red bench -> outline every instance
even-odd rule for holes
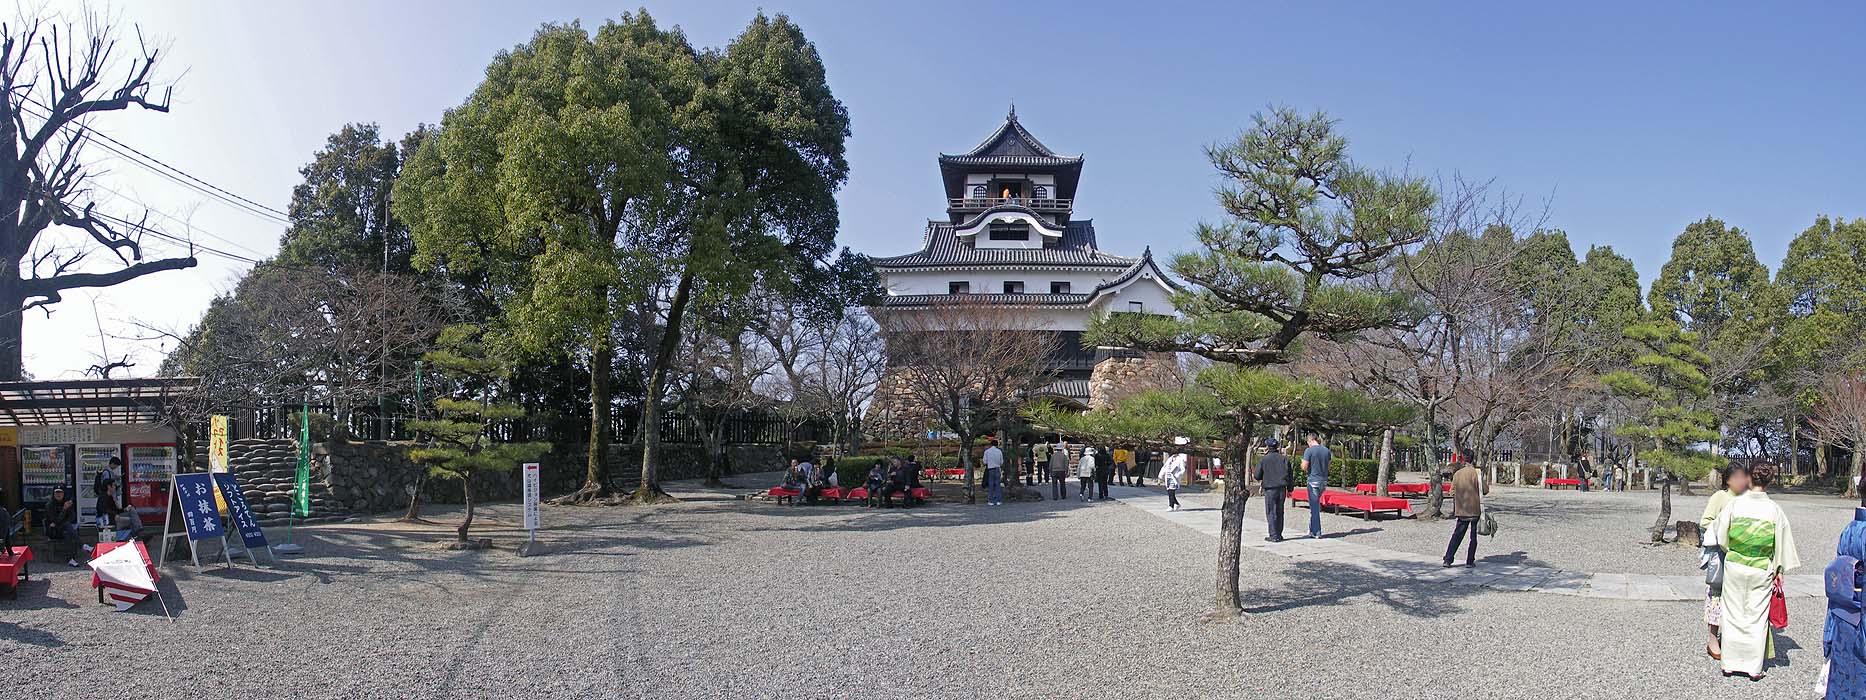
[[[1582,479],[1558,478],[1545,478],[1542,482],[1543,488],[1554,488],[1562,486],[1566,486],[1578,488],[1582,483]]]
[[[18,588],[21,582],[30,580],[29,562],[33,560],[33,554],[29,547],[20,546],[12,548],[10,553],[0,554],[0,585],[4,585],[8,588],[11,598],[18,599]]]
[[[797,504],[797,500],[802,494],[801,489],[789,488],[780,486],[769,489],[766,495],[781,503],[788,499],[793,505]]]
[[[834,502],[839,503],[845,498],[851,497],[848,490],[838,487],[825,487],[819,493],[819,497],[829,499]]]
[[[1403,496],[1424,496],[1430,494],[1430,483],[1389,483],[1388,488],[1389,494]],[[1362,483],[1355,486],[1354,490],[1359,493],[1372,495],[1378,493],[1377,484]],[[1441,483],[1441,490],[1446,493],[1450,493],[1453,489],[1451,483]]]
[[[1324,490],[1320,495],[1320,506],[1324,508],[1334,508],[1338,511],[1345,509],[1362,513],[1364,519],[1371,519],[1372,514],[1391,513],[1396,516],[1411,515],[1411,504],[1403,498],[1371,496],[1341,491],[1332,491]],[[1307,489],[1291,489],[1292,502],[1307,505]]]

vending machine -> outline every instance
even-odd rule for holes
[[[168,515],[169,484],[176,468],[177,450],[173,444],[128,444],[123,446],[127,466],[128,506],[136,512],[146,527],[163,525]]]
[[[72,473],[73,457],[71,445],[37,445],[20,447],[22,502],[25,507],[35,509],[41,507],[50,497],[53,490],[63,488],[69,497],[77,491]]]
[[[76,446],[76,456],[78,492],[75,496],[79,509],[81,518],[80,522],[90,522],[95,518],[97,498],[91,487],[98,473],[109,470],[109,460],[119,457],[121,449],[117,444],[84,444]],[[125,477],[119,473],[114,476],[120,481]]]

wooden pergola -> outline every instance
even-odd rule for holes
[[[195,390],[201,380],[197,377],[30,381],[0,382],[0,427],[15,427],[52,425],[149,424],[162,422],[169,406]]]

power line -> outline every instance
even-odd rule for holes
[[[220,236],[198,226],[157,209],[147,203],[111,188],[93,183],[92,186],[123,199],[141,206],[147,211],[168,220],[186,227],[193,231],[222,242],[228,245],[254,255],[264,257],[266,253],[249,247],[226,237]]]
[[[233,193],[146,154],[89,126],[69,122],[60,126],[75,132],[77,136],[115,155],[167,179],[236,209],[267,221],[287,225],[291,224],[288,214]],[[45,115],[20,103],[21,110],[41,119],[50,119],[49,111]],[[34,99],[27,97],[33,104],[43,106]]]
[[[259,260],[228,252],[147,227],[139,223],[126,220],[112,215],[99,212],[92,212],[91,216],[148,234],[168,241],[185,245],[192,249],[196,249],[238,262],[254,265],[259,264]]]

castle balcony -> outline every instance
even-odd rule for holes
[[[956,198],[949,200],[949,211],[957,213],[982,211],[998,205],[1016,205],[1025,207],[1037,212],[1054,213],[1069,213],[1072,209],[1072,199],[1045,198]]]

